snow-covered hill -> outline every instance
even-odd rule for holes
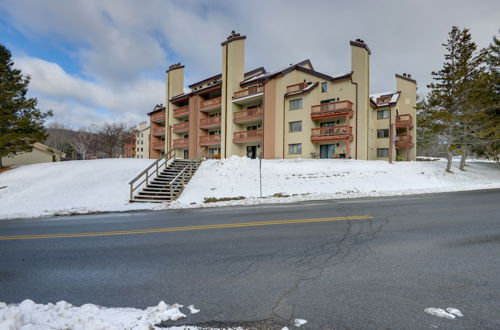
[[[327,160],[262,160],[262,195],[268,198],[260,199],[259,174],[259,161],[246,158],[233,157],[223,160],[208,160],[203,163],[181,196],[174,204],[179,207],[196,207],[204,204],[205,198],[246,197],[244,199],[208,204],[212,206],[218,205],[255,204],[274,202],[289,202],[301,200],[327,199],[380,196],[495,188],[500,188],[500,165],[492,162],[472,161],[467,163],[466,171],[457,170],[458,162],[454,163],[453,173],[446,173],[444,161],[396,162],[392,165],[385,161],[368,161],[335,159]]]
[[[44,216],[58,214],[66,214],[143,209],[158,207],[158,204],[140,203],[128,204],[129,194],[129,181],[154,161],[147,159],[102,159],[100,160],[74,161],[36,164],[18,167],[0,174],[0,219],[11,218]]]
[[[464,173],[454,166],[454,173],[444,172],[445,164],[441,161],[413,162],[399,162],[392,164],[382,161],[336,160],[262,160],[262,191],[264,198],[260,198],[259,179],[259,161],[246,158],[233,157],[224,160],[208,160],[203,163],[178,200],[171,204],[129,203],[129,181],[150,164],[154,160],[134,159],[111,159],[49,163],[21,166],[0,174],[0,219],[97,212],[149,209],[182,208],[229,205],[243,205],[321,199],[330,199],[394,195],[493,188],[500,188],[500,165],[490,162],[469,162]],[[205,203],[207,197],[213,200],[237,197],[241,199],[221,202]]]

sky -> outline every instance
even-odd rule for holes
[[[147,120],[147,114],[157,103],[165,103],[165,71],[170,64],[180,62],[185,65],[185,86],[221,72],[221,43],[233,30],[247,36],[245,47],[245,68],[249,70],[262,66],[271,70],[309,58],[317,71],[332,75],[350,72],[350,40],[363,39],[372,51],[370,61],[372,93],[395,90],[394,73],[411,73],[418,83],[419,93],[425,93],[427,84],[432,80],[431,72],[441,67],[444,51],[442,45],[453,25],[469,28],[474,41],[481,47],[487,46],[495,35],[499,36],[500,20],[500,0],[379,1],[263,0],[242,1],[220,0],[146,0],[75,0],[69,1],[47,0],[1,0],[0,5],[0,43],[11,50],[15,66],[31,77],[30,95],[38,98],[40,109],[54,111],[53,120],[62,121],[75,129],[106,121],[123,121],[134,124]]]

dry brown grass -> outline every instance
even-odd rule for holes
[[[11,169],[13,168],[9,167],[0,167],[0,173],[2,173]]]

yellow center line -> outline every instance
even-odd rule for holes
[[[195,226],[173,227],[146,229],[110,231],[100,232],[67,233],[57,234],[46,234],[24,235],[0,236],[0,240],[22,240],[35,239],[58,238],[87,237],[107,236],[120,235],[141,234],[158,233],[184,231],[217,229],[260,226],[279,225],[301,223],[314,223],[338,221],[372,219],[372,216],[364,215],[359,216],[334,217],[320,218],[303,219],[287,220],[260,221],[254,222],[232,223],[225,224],[203,225]]]

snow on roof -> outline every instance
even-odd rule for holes
[[[386,106],[397,102],[399,98],[400,92],[396,91],[393,91],[389,92],[375,93],[370,95],[371,100],[378,106]],[[384,97],[388,97],[389,96],[391,97],[389,101],[383,103],[377,102],[377,100]]]

